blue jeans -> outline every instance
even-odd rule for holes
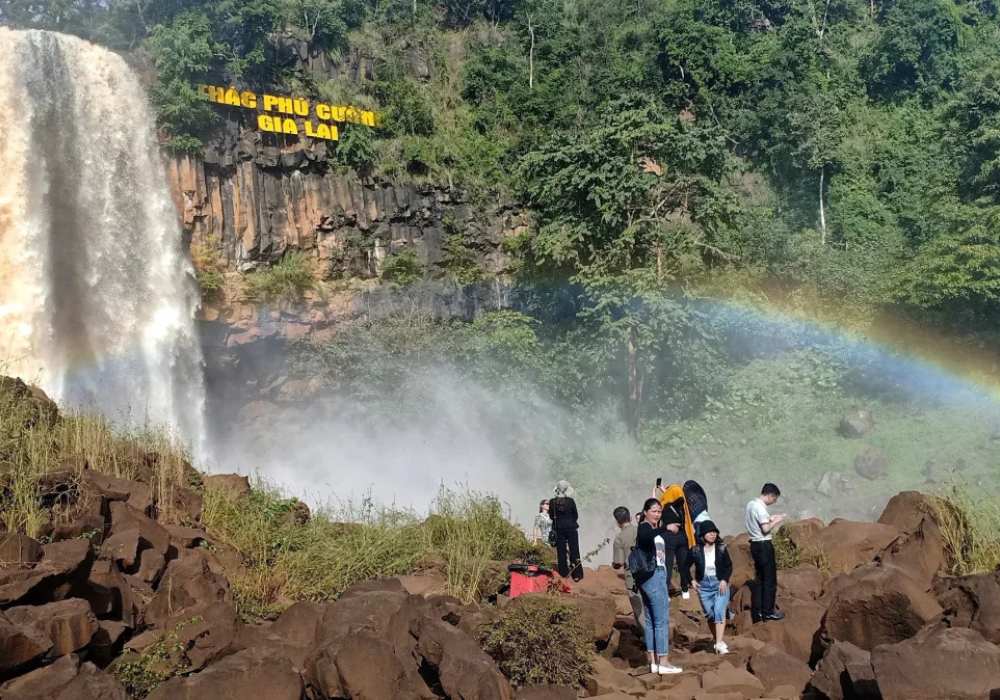
[[[725,593],[721,593],[719,589],[719,579],[705,576],[699,583],[699,597],[706,616],[712,623],[726,623],[726,615],[730,597],[730,590],[728,586]]]
[[[667,656],[669,649],[669,601],[666,569],[658,566],[653,576],[640,586],[644,604],[644,633],[646,651],[653,652],[659,656]]]

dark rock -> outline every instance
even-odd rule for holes
[[[43,425],[50,426],[54,424],[58,418],[58,407],[40,388],[27,384],[19,378],[0,376],[0,406],[7,416],[16,416],[23,428],[30,428]]]
[[[911,577],[907,572],[895,566],[870,564],[835,578],[829,583],[830,603],[823,621],[823,636],[830,641],[847,641],[870,652],[876,645],[899,642],[913,635],[943,611],[925,586]]]
[[[151,547],[167,559],[171,549],[169,533],[164,527],[141,512],[121,502],[113,502],[110,504],[111,522],[110,539],[117,535],[136,529],[145,546]]]
[[[180,487],[173,489],[172,498],[172,505],[176,512],[180,514],[183,520],[188,523],[196,523],[200,521],[203,507],[203,498],[201,494],[191,489]]]
[[[166,565],[165,559],[163,555],[154,549],[147,549],[142,552],[140,560],[140,565],[137,572],[137,576],[147,583],[155,586]]]
[[[15,566],[24,566],[36,563],[42,556],[42,545],[35,540],[21,533],[9,533],[0,535],[0,566],[6,567]]]
[[[871,660],[878,686],[885,700],[956,700],[989,698],[1000,688],[1000,647],[987,641],[977,632],[971,629],[947,628],[942,625],[930,625],[910,639],[897,643],[876,646],[872,652]]]
[[[74,598],[38,606],[20,606],[11,608],[6,611],[7,619],[16,626],[24,628],[33,628],[50,639],[53,645],[48,653],[50,657],[56,657],[71,653],[83,648],[90,642],[98,628],[98,623],[88,603],[83,599]]]
[[[166,528],[176,549],[181,549],[197,547],[202,543],[206,541],[206,534],[203,530],[175,525],[165,525]]]
[[[136,527],[128,530],[119,531],[108,538],[101,546],[100,557],[114,561],[123,571],[134,572],[139,561],[139,554],[141,545],[139,531]]]
[[[467,635],[443,621],[430,621],[421,626],[418,647],[418,652],[425,662],[437,669],[440,685],[450,698],[475,698],[481,700],[505,700],[512,697],[510,685],[500,673],[492,659]]]
[[[134,592],[126,577],[119,572],[109,560],[98,560],[92,567],[86,583],[80,590],[80,596],[87,600],[95,614],[100,618],[115,618],[130,627],[135,627],[138,610],[138,606]]]
[[[145,609],[144,617],[147,623],[154,626],[162,626],[167,620],[182,616],[193,617],[213,604],[221,602],[232,603],[232,597],[228,582],[225,578],[211,570],[207,558],[198,550],[189,550],[190,556],[171,561],[163,575],[156,594]]]
[[[105,518],[99,514],[81,512],[68,522],[63,522],[54,526],[52,533],[53,542],[79,538],[88,538],[93,545],[100,546],[103,542],[105,523]]]
[[[564,686],[540,685],[519,687],[515,695],[515,700],[575,700],[577,696],[575,688]]]
[[[55,542],[43,546],[41,560],[32,569],[12,568],[0,569],[0,606],[21,603],[42,602],[54,598],[64,598],[74,583],[85,579],[92,561],[92,554],[89,541],[83,540],[69,540],[61,542]]]
[[[149,515],[153,505],[152,491],[148,484],[138,481],[117,478],[89,469],[81,473],[81,490],[85,493],[93,494],[107,502],[124,502],[137,511],[145,515]]]
[[[81,665],[77,676],[55,696],[53,700],[129,700],[127,693],[120,683],[112,676],[100,670],[92,663],[87,662]]]
[[[885,478],[888,474],[889,459],[887,455],[880,449],[873,446],[869,446],[856,456],[854,463],[855,471],[861,476],[870,480],[874,480]]]
[[[765,646],[751,656],[748,666],[750,672],[760,680],[768,691],[783,685],[792,685],[798,694],[802,693],[812,677],[812,673],[807,664],[800,659],[791,656],[783,651],[772,646]]]
[[[89,650],[89,659],[101,667],[107,666],[122,650],[123,644],[129,628],[126,624],[113,620],[99,620],[99,627],[93,638]]]
[[[856,409],[843,416],[839,424],[839,433],[843,436],[849,438],[860,438],[869,434],[874,428],[874,419],[870,410],[860,409]]]
[[[148,700],[197,700],[233,698],[256,698],[260,700],[301,700],[303,689],[302,679],[290,660],[258,649],[248,649],[229,656],[198,673],[184,677],[176,677],[161,685],[148,696]],[[378,659],[367,659],[368,664],[377,663]],[[400,696],[395,694],[384,697],[389,698]]]
[[[810,683],[811,687],[829,700],[877,700],[880,696],[871,663],[870,653],[848,642],[836,642],[827,651],[817,666]]]
[[[77,676],[79,671],[79,657],[75,654],[69,654],[59,658],[51,664],[37,669],[9,681],[0,686],[0,697],[4,700],[37,700],[53,698]]]
[[[818,553],[831,573],[849,572],[858,566],[870,562],[900,535],[894,527],[877,523],[852,521],[837,518],[816,533],[814,537],[804,536],[802,542],[795,542],[801,553]]]
[[[4,674],[35,660],[43,656],[52,648],[53,644],[48,634],[32,625],[26,625],[11,621],[4,614],[0,612],[0,674]]]
[[[763,683],[744,668],[737,668],[724,660],[715,670],[704,673],[702,677],[702,688],[710,693],[718,695],[729,692],[734,693],[743,693],[744,697],[755,698],[761,697],[764,691]]]
[[[968,627],[977,631],[988,641],[1000,645],[1000,570],[995,572],[961,577],[949,577],[938,579],[934,582],[934,591],[939,603],[944,609],[943,618],[950,627]]]

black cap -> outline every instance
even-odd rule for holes
[[[706,520],[698,523],[699,533],[702,538],[706,533],[714,531],[721,536],[721,532],[714,522],[710,520]]]

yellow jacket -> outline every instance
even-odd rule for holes
[[[693,524],[681,484],[670,484],[662,493],[660,497],[660,503],[664,507],[679,500],[683,502],[684,522],[684,528],[689,548],[693,548],[696,543]]]

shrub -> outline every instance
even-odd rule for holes
[[[423,267],[412,249],[407,248],[387,256],[382,265],[382,279],[403,286],[409,285],[422,279],[424,271]]]
[[[210,235],[200,240],[192,243],[190,250],[192,262],[195,269],[196,277],[203,298],[210,298],[218,294],[225,286],[225,279],[223,273],[225,269],[225,264],[221,254],[219,236]]]
[[[787,569],[797,567],[801,562],[801,558],[798,549],[791,540],[783,529],[778,529],[774,534],[772,538],[772,543],[774,547],[777,566],[780,569]]]
[[[301,300],[306,291],[314,288],[316,283],[312,263],[305,253],[298,251],[288,253],[279,261],[267,269],[253,272],[245,277],[243,289],[245,297],[250,301],[265,302],[278,302],[293,303]]]
[[[968,492],[955,488],[933,500],[935,512],[948,553],[950,574],[967,575],[995,571],[1000,565],[1000,501],[990,497],[974,498]]]
[[[501,671],[516,685],[530,685],[547,684],[574,686],[582,682],[584,676],[590,670],[591,634],[578,609],[570,603],[556,597],[531,595],[519,598],[505,608],[496,623],[483,632],[481,639],[484,650],[496,660]]]
[[[180,640],[178,635],[185,625],[199,622],[199,617],[178,624],[173,630],[167,632],[157,641],[139,653],[132,651],[125,654],[114,661],[110,669],[112,673],[123,686],[131,698],[144,698],[162,683],[175,676],[183,675],[191,666],[185,655],[185,646]]]

